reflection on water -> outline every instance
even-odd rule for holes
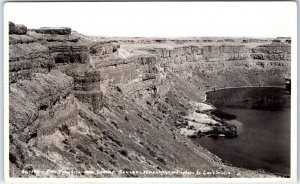
[[[225,89],[207,93],[207,102],[211,103],[224,113],[232,115],[229,121],[238,127],[238,138],[232,139],[221,138],[215,139],[206,137],[195,140],[200,144],[226,161],[236,166],[252,169],[262,169],[273,173],[289,175],[290,173],[290,96],[286,95],[284,89],[278,88],[237,88],[233,89]]]

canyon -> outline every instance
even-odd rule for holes
[[[226,177],[279,177],[274,174],[230,166],[201,146],[194,144],[191,139],[204,136],[224,134],[225,137],[235,137],[239,134],[236,127],[213,115],[214,106],[204,102],[206,98],[205,92],[222,88],[250,86],[284,86],[286,76],[290,75],[291,57],[291,41],[288,37],[283,39],[225,38],[108,38],[86,36],[67,28],[51,28],[29,29],[25,26],[9,22],[9,155],[10,177],[224,177],[223,175],[185,175],[181,173],[173,175],[161,175],[158,171],[225,171],[229,173]],[[48,172],[29,172],[32,174],[24,174],[24,170],[28,171],[61,170],[75,170],[81,173],[64,175]],[[83,171],[115,171],[114,174],[103,172],[96,174]],[[150,175],[143,171],[152,171],[155,173]]]

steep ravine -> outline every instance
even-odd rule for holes
[[[9,143],[10,177],[17,177],[138,177],[172,177],[176,176],[191,177],[275,177],[270,174],[227,166],[218,158],[205,149],[194,144],[189,137],[197,136],[227,130],[226,136],[233,136],[234,127],[222,124],[210,114],[211,106],[204,103],[205,91],[224,87],[247,86],[278,86],[284,84],[284,75],[290,72],[290,45],[285,43],[274,43],[270,40],[254,43],[218,41],[207,42],[202,40],[182,40],[181,42],[169,40],[159,43],[155,40],[142,42],[132,39],[130,44],[127,40],[102,40],[80,35],[69,28],[45,28],[32,30],[10,23],[9,46],[9,73],[10,77],[9,108]],[[178,171],[219,171],[227,174],[188,175],[180,172],[174,175],[161,175],[158,171]],[[92,171],[109,171],[111,172],[86,173]],[[62,169],[66,173],[55,173]]]

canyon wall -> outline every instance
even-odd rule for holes
[[[96,69],[99,70],[102,76],[102,87],[104,91],[106,85],[116,85],[130,98],[138,99],[145,103],[146,101],[161,100],[174,88],[183,88],[180,86],[189,86],[179,91],[186,91],[188,98],[194,97],[190,100],[203,101],[205,97],[205,91],[227,87],[252,86],[284,86],[284,77],[290,73],[290,45],[283,43],[232,43],[189,43],[175,44],[172,42],[160,44],[153,43],[141,44],[138,42],[129,44],[121,42],[121,46],[119,50],[108,56],[103,55],[101,56],[92,54],[91,59]],[[188,93],[185,89],[191,88]]]
[[[158,177],[163,176],[159,174],[148,175],[144,173],[132,174],[132,172],[117,173],[113,175],[84,173],[85,170],[135,171],[188,170],[226,170],[232,173],[225,177],[262,177],[271,176],[266,173],[246,170],[225,165],[222,161],[203,148],[194,144],[186,135],[192,136],[191,129],[204,132],[211,132],[214,126],[228,128],[228,126],[212,120],[210,113],[212,107],[204,103],[205,91],[217,88],[239,86],[281,86],[284,82],[284,75],[290,72],[290,45],[285,43],[272,43],[264,40],[260,42],[236,42],[230,39],[221,41],[166,40],[135,41],[117,40],[110,39],[97,40],[75,33],[69,28],[52,28],[30,29],[10,22],[9,41],[9,116],[10,146],[9,151],[10,177],[68,177],[51,173],[38,173],[24,174],[21,170],[72,169],[80,171],[80,175],[67,175],[75,177],[133,177],[137,176]],[[223,177],[221,176],[198,176],[202,177]],[[172,176],[185,176],[180,174]]]
[[[290,67],[291,53],[289,44],[268,42],[246,43],[237,42],[217,43],[215,42],[195,43],[188,41],[184,41],[180,44],[175,44],[171,41],[166,41],[162,44],[150,42],[146,44],[140,44],[140,40],[129,44],[126,40],[121,46],[117,53],[104,60],[98,56],[92,57],[95,67],[100,71],[103,76],[102,89],[105,90],[106,86],[112,85],[117,86],[120,91],[129,98],[134,100],[140,105],[147,109],[155,108],[166,116],[164,122],[178,128],[182,134],[192,137],[208,134],[221,125],[211,126],[206,124],[213,124],[213,120],[206,121],[206,115],[210,112],[203,112],[194,114],[200,104],[194,104],[194,102],[202,102],[205,98],[205,92],[211,90],[215,90],[219,88],[249,86],[278,86],[283,87],[285,81],[284,77],[290,73]],[[196,124],[190,121],[190,116],[193,116],[192,120],[197,122],[197,128],[194,128]],[[237,136],[233,127],[233,134],[229,133],[228,136]],[[227,129],[231,127],[224,124],[223,128]]]

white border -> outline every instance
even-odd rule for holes
[[[4,97],[3,99],[4,103],[3,108],[4,106],[4,114],[3,112],[4,118],[4,161],[3,159],[4,167],[4,175],[5,181],[10,181],[9,176],[9,40],[8,33],[9,31],[8,22],[5,11],[6,11],[6,4],[4,4],[3,11],[3,31],[4,29],[3,36],[4,52],[3,75],[4,73],[3,80],[4,80],[3,85],[3,93]]]
[[[50,182],[60,183],[65,182],[80,182],[84,183],[88,182],[107,183],[129,183],[133,182],[148,183],[158,182],[163,183],[178,183],[183,182],[187,183],[206,182],[238,183],[243,182],[296,182],[297,180],[297,42],[297,17],[292,17],[293,21],[293,28],[291,38],[292,36],[292,47],[291,74],[292,78],[291,105],[291,177],[289,178],[9,178],[9,164],[8,160],[9,156],[9,100],[9,73],[8,64],[9,56],[8,47],[9,43],[8,36],[8,19],[6,9],[6,4],[4,4],[4,176],[6,182],[15,183]],[[293,10],[297,12],[297,6],[296,2],[292,2],[295,9]]]

